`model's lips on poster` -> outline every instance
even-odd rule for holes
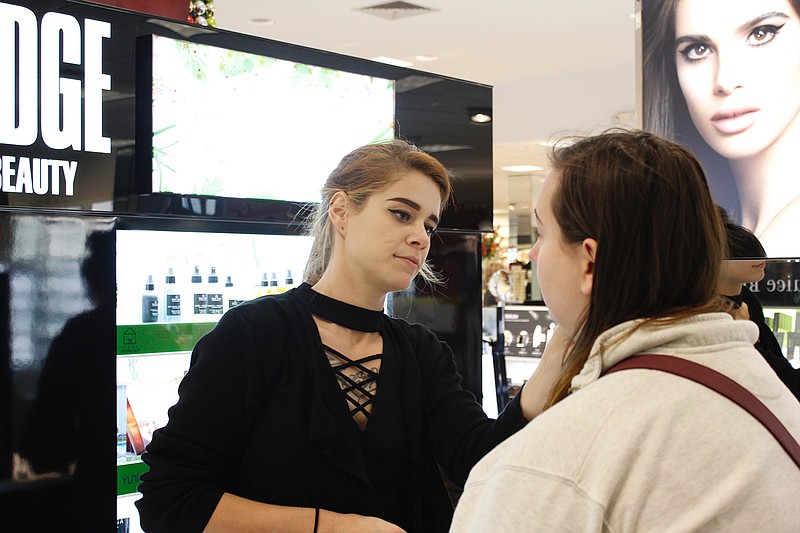
[[[756,108],[742,108],[738,109],[723,110],[715,114],[711,117],[711,122],[717,130],[724,134],[734,134],[743,132],[753,125],[756,119],[757,113],[760,110]]]

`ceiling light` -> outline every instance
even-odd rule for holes
[[[434,12],[439,10],[417,5],[402,1],[396,1],[383,4],[356,9],[356,11],[372,15],[392,21],[416,15]]]
[[[492,110],[489,108],[468,108],[470,122],[474,124],[487,124],[492,122]]]
[[[501,170],[512,172],[532,172],[544,170],[544,167],[540,166],[532,165],[511,165],[507,166],[501,167]]]
[[[426,62],[435,61],[439,59],[439,57],[434,55],[417,55],[416,54],[415,59],[422,62]]]
[[[371,60],[382,63],[402,67],[408,67],[413,65],[413,62],[400,59],[383,56],[372,57]]]

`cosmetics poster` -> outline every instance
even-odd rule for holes
[[[689,148],[700,160],[708,176],[711,190],[716,202],[725,209],[733,220],[753,231],[771,258],[800,256],[800,240],[796,237],[800,222],[800,29],[800,0],[642,0],[643,98],[643,128],[676,141]]]

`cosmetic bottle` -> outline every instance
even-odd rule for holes
[[[287,273],[285,281],[285,290],[290,290],[295,287],[292,272],[291,270],[287,270]]]
[[[158,302],[158,297],[156,294],[152,275],[148,275],[147,280],[142,298],[142,313],[141,317],[143,323],[150,323],[157,322],[159,317]]]
[[[162,320],[166,322],[177,322],[181,321],[181,295],[177,286],[173,268],[169,266],[165,281],[162,303]]]
[[[224,312],[223,305],[223,294],[221,285],[217,274],[216,267],[212,266],[211,269],[210,274],[207,279],[207,308],[206,312],[207,320],[213,322],[217,322]]]
[[[191,298],[190,302],[191,306],[191,320],[194,322],[201,322],[205,321],[207,309],[207,294],[203,285],[199,267],[195,265],[193,274],[191,277]]]
[[[279,286],[277,277],[277,273],[273,272],[270,279],[269,284],[269,288],[267,292],[269,294],[277,294],[279,291]]]
[[[269,280],[266,272],[264,272],[258,285],[256,285],[255,292],[255,296],[258,297],[263,296],[268,294],[269,288]]]

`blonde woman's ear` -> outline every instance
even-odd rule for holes
[[[344,233],[344,224],[346,220],[347,212],[347,195],[342,191],[337,191],[331,198],[329,205],[329,216],[332,224],[340,233]]]

